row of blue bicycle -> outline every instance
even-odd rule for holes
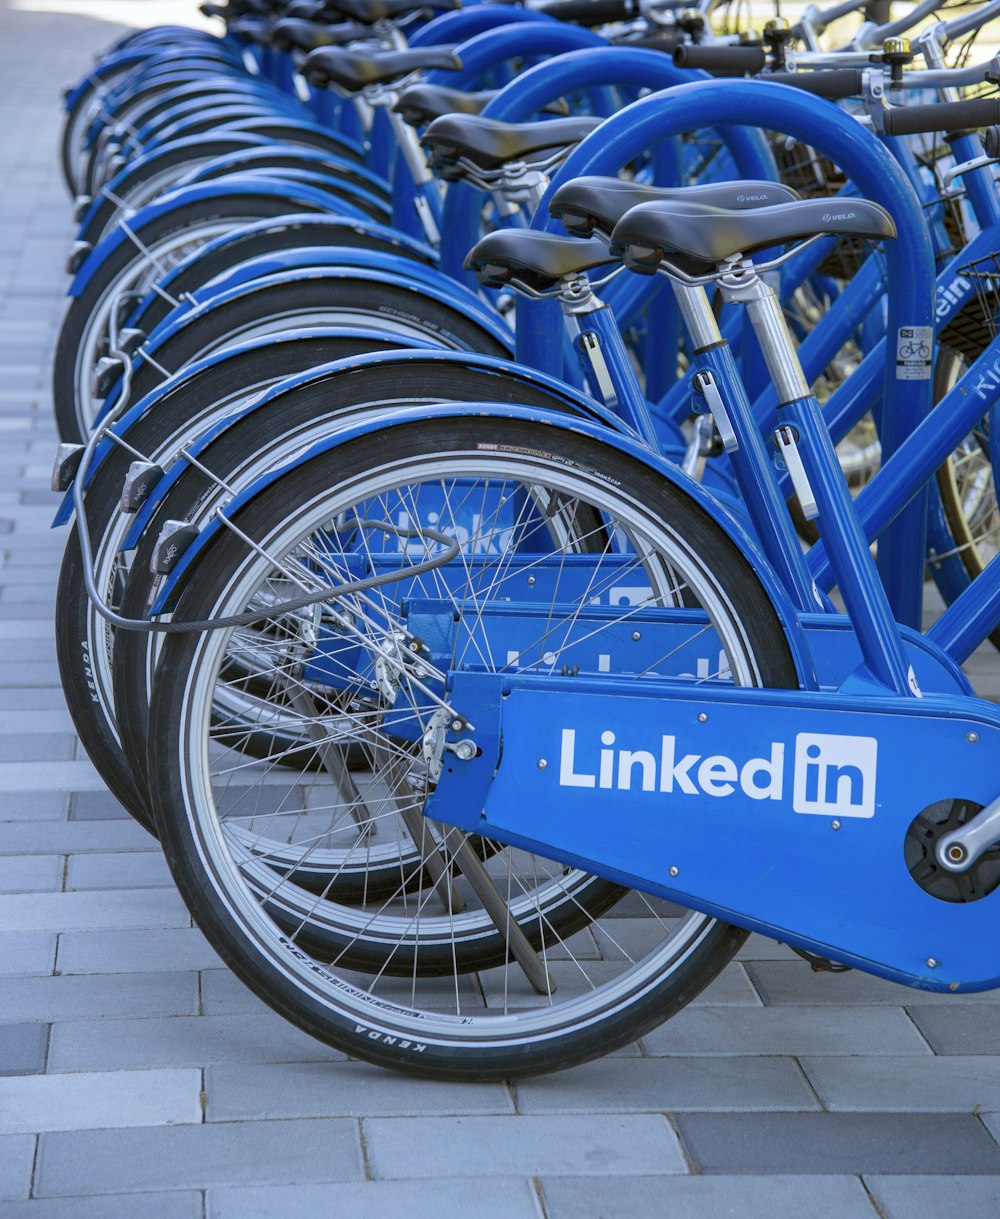
[[[61,571],[56,620],[60,672],[78,733],[110,789],[160,843],[193,917],[225,961],[263,999],[305,1031],[372,1063],[440,1078],[496,1078],[569,1066],[630,1042],[690,1002],[755,930],[791,945],[817,969],[856,967],[914,987],[956,993],[999,987],[1000,711],[977,697],[961,665],[984,640],[1000,643],[1000,537],[991,436],[1000,402],[1000,59],[994,56],[1000,0],[952,15],[930,0],[879,26],[856,0],[739,30],[737,7],[606,0],[423,5],[416,0],[235,0],[202,8],[218,30],[161,27],[124,38],[67,94],[62,163],[76,218],[69,302],[53,365],[60,523],[76,516]],[[934,578],[948,608],[922,632],[924,579]]]

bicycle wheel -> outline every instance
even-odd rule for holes
[[[54,357],[52,381],[55,416],[61,440],[80,443],[87,435],[100,405],[90,387],[93,370],[107,340],[111,315],[121,294],[132,291],[144,293],[167,270],[186,255],[225,232],[257,219],[276,217],[290,210],[290,200],[272,196],[247,195],[201,199],[157,217],[144,227],[138,235],[150,257],[128,240],[104,260],[79,296],[72,300],[62,323]],[[310,204],[295,203],[295,210],[316,211]]]
[[[946,553],[957,555],[970,580],[978,576],[1000,551],[1000,520],[990,447],[989,421],[985,416],[979,426],[966,437],[937,474],[937,485],[953,544]],[[935,373],[935,397],[938,402],[967,370],[980,336],[973,333],[973,341],[965,353],[944,345],[939,348]],[[954,589],[942,587],[942,594],[948,602],[957,594]],[[988,638],[1000,650],[1000,627]],[[983,329],[980,342],[984,349],[989,340],[989,334]]]
[[[273,613],[253,627],[170,636],[162,650],[152,701],[149,765],[154,807],[165,855],[190,910],[219,953],[262,998],[308,1032],[370,1062],[442,1078],[491,1078],[568,1066],[623,1044],[679,1009],[718,973],[745,935],[710,918],[635,895],[641,917],[627,925],[614,918],[616,887],[541,856],[499,847],[477,870],[466,836],[417,816],[435,782],[421,749],[433,705],[421,691],[443,689],[433,668],[395,678],[373,662],[390,639],[406,640],[398,581],[430,553],[423,527],[459,541],[458,560],[406,579],[406,598],[442,598],[474,633],[484,607],[528,597],[536,571],[539,615],[525,640],[505,641],[502,658],[479,646],[475,664],[496,670],[529,651],[547,673],[563,660],[555,652],[583,605],[611,597],[619,633],[634,615],[666,606],[691,615],[691,630],[719,662],[713,677],[750,685],[794,685],[795,672],[775,609],[737,547],[686,494],[637,461],[589,437],[516,418],[431,418],[357,438],[308,462],[255,498],[236,519],[242,537],[224,530],[177,605],[175,622],[273,607],[306,582],[320,589],[384,555],[395,581],[313,612]],[[335,764],[327,776],[279,774],[272,761],[249,766],[215,712],[217,690],[233,657],[247,666],[250,655],[279,689],[301,691],[303,727],[329,751],[353,742],[368,752],[368,768],[347,785]],[[394,898],[343,909],[322,892],[305,892],[247,846],[283,817],[302,860],[334,845],[362,857],[377,846],[383,826],[410,828],[435,882],[407,877]],[[329,662],[310,669],[318,639],[330,640]]]
[[[132,559],[122,546],[133,519],[120,511],[121,488],[137,451],[166,467],[178,448],[194,435],[280,379],[327,362],[396,346],[388,336],[339,334],[306,334],[284,341],[243,347],[231,357],[182,378],[128,434],[129,448],[116,447],[102,463],[86,491],[86,511],[96,582],[108,606],[119,607]],[[140,751],[123,748],[122,740],[136,711],[127,701],[118,705],[128,709],[120,724],[113,695],[112,666],[117,637],[115,629],[96,611],[85,589],[78,526],[68,536],[60,571],[55,613],[56,652],[67,705],[85,750],[111,792],[146,829],[154,832],[146,791],[144,742]],[[144,607],[138,607],[134,616],[143,617]]]

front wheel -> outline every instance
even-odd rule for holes
[[[431,418],[365,435],[311,460],[252,500],[191,581],[174,614],[175,622],[275,608],[253,626],[169,637],[158,664],[150,725],[150,778],[157,825],[174,878],[198,923],[221,955],[259,996],[303,1029],[353,1055],[381,1065],[444,1079],[492,1079],[571,1066],[629,1042],[688,1003],[729,962],[745,933],[708,917],[623,889],[541,855],[478,841],[421,815],[435,780],[424,746],[445,689],[440,670],[468,665],[498,672],[520,664],[547,675],[573,666],[572,635],[583,611],[600,604],[613,610],[582,634],[615,636],[664,609],[712,663],[697,679],[753,686],[794,686],[796,674],[775,609],[738,548],[695,502],[644,464],[590,437],[515,418]],[[287,704],[293,697],[315,746],[329,750],[332,764],[319,775],[248,760],[218,710],[217,692],[237,663],[268,678]],[[422,874],[401,876],[397,892],[347,906],[334,901],[335,886],[306,892],[295,881],[295,865],[337,848],[342,858],[362,859],[407,832],[427,861]],[[436,615],[454,635],[419,672],[379,664],[417,613]],[[276,609],[295,590],[341,584],[363,570],[391,573],[385,583],[306,612]],[[534,610],[492,642],[489,612],[525,602]],[[279,867],[255,848],[280,819],[289,831]],[[459,542],[459,556],[428,571],[415,568],[442,547],[441,534]],[[350,745],[367,759],[347,775],[339,752]]]

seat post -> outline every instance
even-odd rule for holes
[[[773,438],[792,476],[800,502],[811,504],[809,515],[816,517],[844,605],[855,629],[866,668],[871,677],[900,696],[919,695],[919,689],[865,537],[818,402],[807,383],[776,293],[749,261],[738,255],[722,264],[719,282],[725,300],[744,305],[777,392],[779,424]]]

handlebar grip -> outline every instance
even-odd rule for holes
[[[576,23],[584,26],[593,27],[616,21],[628,20],[640,16],[640,6],[638,0],[546,0],[537,7],[539,11],[558,20]]]
[[[953,102],[941,102],[924,105],[893,108],[884,113],[884,130],[887,135],[904,135],[934,132],[945,132],[1000,125],[1000,96]]]
[[[995,125],[988,128],[984,134],[983,141],[985,154],[994,159],[1000,159],[1000,126]]]
[[[863,87],[863,75],[860,69],[846,68],[805,72],[778,72],[766,75],[761,79],[772,82],[790,85],[809,93],[833,101],[843,100],[860,94]]]
[[[762,70],[766,62],[766,50],[762,47],[714,46],[681,45],[674,50],[673,57],[675,66],[683,68],[697,68],[712,72],[727,72],[756,74]]]

